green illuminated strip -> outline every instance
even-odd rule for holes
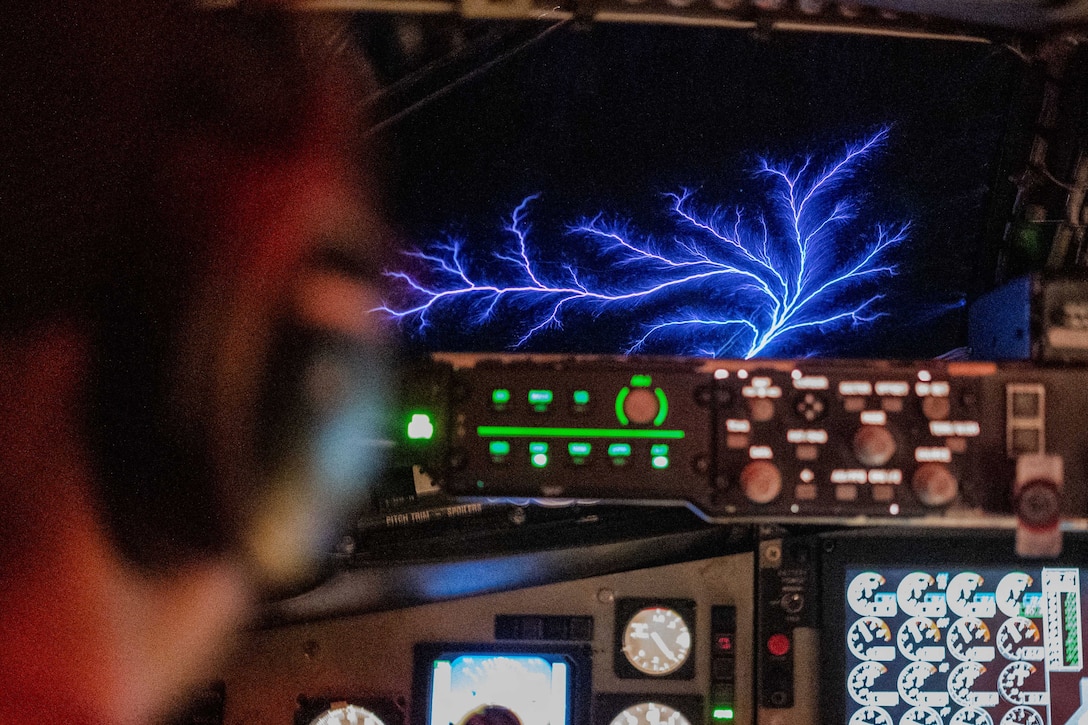
[[[734,710],[731,708],[717,708],[712,712],[712,717],[716,720],[730,720],[734,719]]]
[[[612,429],[602,428],[582,428],[501,426],[478,426],[477,433],[480,437],[525,437],[558,438],[570,437],[587,438],[665,439],[670,440],[685,439],[685,431],[679,430]]]

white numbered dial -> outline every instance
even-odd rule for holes
[[[685,664],[689,657],[692,643],[692,635],[688,625],[679,613],[668,607],[648,607],[640,610],[628,620],[623,633],[622,651],[628,662],[638,671],[653,676],[664,676],[675,672]]]
[[[627,707],[611,721],[610,725],[690,725],[688,719],[679,711],[667,705],[656,703],[648,702]]]
[[[384,725],[383,721],[371,712],[361,707],[345,703],[335,703],[331,709],[322,714],[311,723],[311,725]]]

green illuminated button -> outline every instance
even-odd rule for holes
[[[650,387],[652,383],[652,378],[648,375],[634,375],[631,380],[631,387],[640,388]]]
[[[528,400],[531,405],[545,405],[550,404],[553,400],[553,392],[550,390],[530,390],[528,394]]]
[[[608,452],[611,457],[626,457],[631,455],[631,448],[630,444],[624,443],[613,443],[609,445]]]
[[[577,405],[581,406],[588,405],[590,398],[589,390],[578,390],[573,392],[573,402]]]
[[[504,406],[510,402],[511,398],[511,392],[507,389],[494,389],[492,392],[492,401],[495,406]]]
[[[655,444],[651,446],[651,456],[664,456],[668,454],[669,448],[668,444]]]
[[[548,462],[548,444],[543,442],[532,442],[529,446],[531,465],[536,468],[543,468],[547,466]]]
[[[417,413],[412,415],[407,427],[407,435],[410,440],[430,440],[434,434],[434,426],[430,416],[424,413]]]
[[[657,470],[663,470],[669,467],[669,457],[661,455],[659,456],[654,456],[651,461],[652,467]]]
[[[589,455],[591,450],[591,444],[584,442],[572,442],[568,444],[568,452],[573,457],[584,457]]]
[[[733,708],[723,707],[715,708],[712,712],[712,717],[714,720],[725,721],[731,721],[734,719],[735,715]]]
[[[491,441],[489,444],[489,452],[494,457],[504,457],[509,455],[511,447],[509,441]]]

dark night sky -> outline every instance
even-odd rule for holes
[[[532,218],[542,256],[569,258],[574,240],[560,232],[565,225],[602,210],[629,218],[638,229],[666,237],[676,228],[665,219],[662,192],[693,186],[703,201],[755,207],[764,201],[768,185],[751,172],[760,154],[782,160],[812,154],[820,160],[885,125],[892,129],[883,152],[866,164],[849,190],[859,204],[859,225],[911,220],[911,240],[894,254],[901,273],[885,288],[887,316],[871,327],[769,352],[785,356],[931,357],[963,344],[963,309],[944,314],[942,307],[979,291],[986,203],[1008,117],[1010,86],[1020,66],[1011,53],[989,45],[837,35],[777,35],[762,39],[735,30],[597,24],[588,28],[563,28],[426,105],[383,132],[399,171],[392,190],[392,213],[408,244],[419,246],[452,232],[479,244],[484,255],[506,240],[499,226],[526,194],[541,193]],[[572,318],[563,334],[537,338],[535,350],[609,352],[630,336],[617,321],[589,321],[580,329]],[[467,337],[452,320],[423,346],[437,349],[504,350],[510,333],[501,327]]]

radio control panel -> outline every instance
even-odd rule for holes
[[[1042,467],[1065,479],[1034,488],[1027,506],[1045,509],[1049,501],[1067,521],[1085,519],[1088,425],[1075,424],[1088,410],[1088,369],[1042,368],[1030,365],[965,362],[643,360],[635,358],[545,358],[453,356],[434,360],[445,381],[432,408],[441,412],[443,440],[435,440],[425,469],[444,489],[461,496],[578,498],[687,503],[712,520],[829,521],[943,519],[976,526],[1018,516],[1017,462],[1027,458],[1060,459],[1061,465]]]

